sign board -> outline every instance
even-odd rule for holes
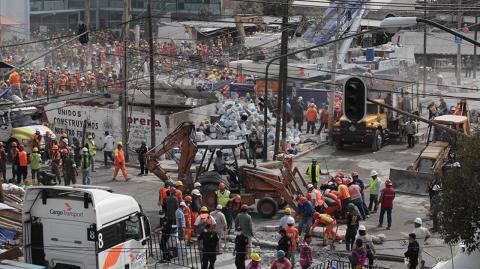
[[[255,88],[256,96],[264,96],[265,90],[265,80],[263,79],[259,79],[255,81]],[[269,80],[267,86],[268,92],[273,93],[278,93],[279,89],[279,85],[277,80]]]
[[[455,43],[458,44],[462,44],[463,40],[461,37],[455,36],[454,39]]]

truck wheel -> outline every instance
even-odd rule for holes
[[[381,149],[383,140],[382,137],[380,130],[376,129],[373,136],[372,147],[372,151],[375,152]]]
[[[205,183],[207,184],[201,186],[201,192],[203,200],[203,204],[210,210],[214,210],[216,207],[216,198],[215,191],[218,190],[218,184],[210,183]]]
[[[274,216],[277,212],[278,208],[276,201],[269,197],[265,197],[261,199],[260,199],[257,204],[257,211],[262,217],[266,218],[270,218]]]

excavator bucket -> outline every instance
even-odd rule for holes
[[[434,180],[434,174],[414,171],[396,169],[390,168],[390,178],[392,181],[394,189],[398,192],[403,193],[409,194],[420,195],[424,196],[428,195],[428,187],[430,183]]]

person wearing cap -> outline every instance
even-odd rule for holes
[[[393,185],[391,179],[387,179],[385,183],[386,187],[382,190],[380,195],[379,202],[381,205],[381,209],[379,217],[379,223],[378,227],[382,227],[383,223],[383,220],[385,212],[387,213],[387,224],[388,222],[387,230],[390,230],[392,223],[392,215],[393,203],[395,196],[395,190],[393,189]]]
[[[24,145],[20,144],[18,148],[17,160],[15,161],[18,163],[17,174],[17,184],[19,184],[23,181],[25,181],[28,173],[28,156],[25,150],[24,149]]]
[[[92,170],[92,172],[95,172],[95,165],[94,165],[96,153],[96,147],[94,139],[92,135],[90,135],[92,134],[88,135],[87,148],[89,152],[90,158],[90,162]]]
[[[91,183],[90,163],[91,160],[89,152],[87,147],[83,147],[82,149],[82,153],[81,157],[80,164],[82,175],[82,184],[85,185],[90,185]]]
[[[300,234],[298,229],[294,227],[295,223],[294,217],[290,217],[287,221],[287,227],[285,230],[287,236],[290,240],[289,252],[286,252],[287,257],[291,260],[291,263],[294,268],[296,261],[296,257],[297,247],[299,243]]]
[[[282,250],[278,250],[276,255],[277,259],[275,259],[272,263],[270,268],[273,269],[291,269],[293,268],[292,264],[288,258],[286,258],[286,253]]]
[[[0,141],[0,175],[2,176],[1,179],[0,183],[7,183],[6,172],[7,155],[5,150],[3,142]]]
[[[359,227],[359,224],[361,217],[359,210],[353,203],[349,203],[348,206],[347,214],[346,219],[347,228],[345,236],[346,250],[349,251],[352,249],[354,244],[356,235]]]
[[[114,163],[115,167],[114,172],[112,179],[112,181],[115,181],[118,174],[118,173],[120,169],[125,180],[126,181],[130,180],[127,173],[126,167],[126,163],[123,148],[121,141],[117,143],[117,152],[115,156],[115,160]]]
[[[200,244],[199,249],[201,252],[202,269],[214,269],[215,267],[214,265],[216,261],[216,257],[218,253],[217,251],[219,242],[219,238],[217,233],[215,232],[214,225],[210,224],[206,224],[205,228],[203,229],[198,238],[198,243]]]
[[[110,163],[108,161],[109,158],[111,162],[114,163],[113,150],[114,152],[115,144],[115,140],[113,136],[107,131],[105,131],[105,135],[103,139],[103,147],[102,149],[104,153],[104,163],[105,167],[109,167],[110,165]]]
[[[369,200],[369,204],[368,208],[369,212],[372,212],[372,206],[374,206],[373,209],[373,213],[377,213],[376,212],[378,208],[378,197],[380,190],[381,185],[381,181],[376,170],[372,170],[370,174],[370,175],[372,179],[369,184],[369,189],[370,195]]]
[[[148,170],[145,166],[145,155],[148,151],[148,147],[146,145],[146,141],[144,140],[142,140],[140,148],[137,149],[138,156],[138,160],[140,165],[140,173],[138,174],[139,176],[148,175]]]
[[[237,269],[245,269],[245,261],[247,256],[248,250],[248,237],[245,236],[241,231],[242,230],[238,230],[235,232],[236,236],[234,242],[235,247],[234,248],[233,254],[235,257],[235,265]]]
[[[320,191],[314,188],[313,184],[308,184],[307,187],[307,198],[312,204],[317,212],[323,212],[324,210],[324,200]]]
[[[324,246],[328,245],[336,239],[337,235],[335,231],[334,230],[337,224],[335,219],[331,216],[328,214],[316,212],[314,214],[314,222],[311,228],[310,234],[313,233],[314,229],[321,224],[325,225],[326,227],[323,234],[323,244]]]
[[[312,236],[310,234],[306,234],[302,242],[299,247],[299,262],[301,266],[302,269],[305,269],[310,268],[313,262],[313,252],[311,244],[312,240]]]
[[[244,203],[241,207],[241,211],[240,212],[237,216],[235,220],[235,229],[241,229],[242,233],[249,239],[249,254],[251,254],[252,248],[252,237],[254,237],[254,231],[253,222],[251,217],[248,212],[249,207],[245,204]]]
[[[309,165],[305,173],[307,176],[307,183],[310,184],[311,184],[316,188],[318,187],[318,183],[320,180],[320,175],[324,175],[321,171],[320,165],[317,164],[317,160],[316,159],[312,159],[312,161],[311,165]]]
[[[416,239],[416,237],[415,233],[410,233],[409,236],[409,242],[407,252],[404,253],[404,255],[408,260],[408,268],[411,269],[416,269],[418,264],[418,261],[420,257],[419,255],[420,253],[420,247],[418,242]]]
[[[418,258],[418,262],[421,266],[421,268],[423,267],[425,262],[423,259],[423,251],[425,244],[428,244],[427,240],[431,237],[431,235],[428,229],[424,227],[422,227],[422,223],[423,223],[421,218],[417,217],[414,221],[414,230],[411,232],[414,234],[419,246]]]
[[[301,235],[305,227],[305,233],[308,233],[312,224],[313,220],[313,214],[315,211],[312,204],[311,203],[305,196],[301,196],[299,199],[296,212],[300,215],[300,219],[298,228],[299,232],[299,235]]]
[[[183,200],[182,202],[180,202],[179,206],[175,212],[175,216],[176,224],[178,232],[178,239],[181,241],[185,240],[184,239],[184,233],[186,229],[186,221],[184,211],[186,204]]]
[[[225,185],[222,181],[218,186],[218,190],[215,191],[216,201],[217,205],[221,205],[222,207],[222,211],[226,219],[228,225],[228,229],[231,229],[232,225],[232,220],[231,213],[227,205],[230,200],[230,196],[231,192],[227,189],[226,190]]]
[[[248,264],[246,269],[260,269],[262,268],[260,262],[261,262],[261,258],[259,254],[257,253],[253,253],[251,256],[251,262]],[[238,267],[236,268],[238,269]]]
[[[365,225],[360,225],[358,231],[358,233],[355,240],[361,239],[365,246],[365,248],[367,252],[368,264],[369,266],[373,266],[374,262],[375,254],[376,253],[375,249],[371,235],[367,234]]]
[[[223,209],[222,205],[218,204],[216,208],[216,210],[212,211],[210,214],[216,222],[215,229],[221,241],[223,239],[224,243],[225,241],[224,247],[226,247],[226,237],[228,225],[225,215],[222,213],[222,209]]]
[[[286,215],[282,216],[282,217],[279,222],[279,228],[281,229],[285,229],[287,226],[287,221],[290,217],[291,219],[291,208],[288,208],[288,207],[284,209],[284,214]]]
[[[34,147],[32,151],[32,154],[30,154],[29,158],[31,169],[32,178],[33,182],[31,183],[35,184],[39,183],[37,182],[36,181],[38,177],[38,173],[40,169],[42,161],[42,158],[37,147]]]
[[[55,143],[52,147],[51,162],[51,171],[54,175],[55,173],[56,182],[57,184],[61,184],[60,170],[61,162],[61,157],[58,146]]]

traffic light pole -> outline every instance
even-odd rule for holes
[[[313,49],[321,47],[340,41],[364,35],[365,34],[379,31],[383,31],[383,29],[379,29],[377,28],[346,36],[326,42],[298,50],[285,54],[275,57],[271,59],[267,62],[265,71],[264,90],[264,100],[265,104],[264,109],[264,132],[263,155],[263,161],[267,161],[268,143],[267,135],[268,129],[267,117],[268,117],[267,107],[268,85],[268,72],[271,64],[277,60],[282,58],[287,57],[303,52]]]

